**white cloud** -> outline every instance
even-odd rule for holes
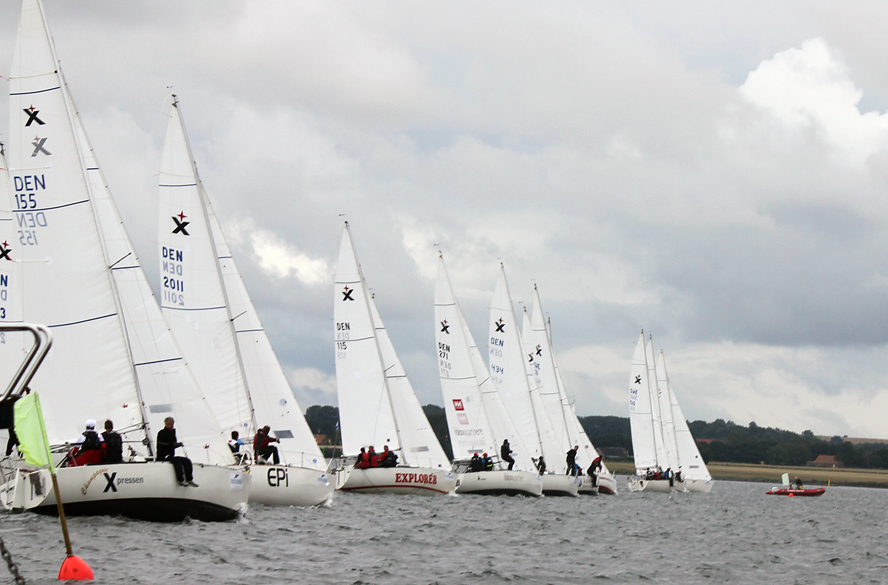
[[[741,94],[758,106],[769,111],[788,127],[800,131],[810,131],[812,137],[819,135],[837,151],[836,155],[851,165],[862,166],[871,155],[885,147],[888,140],[888,115],[875,112],[861,113],[858,108],[863,93],[850,78],[848,69],[842,57],[829,47],[823,38],[815,38],[803,42],[800,47],[786,50],[765,61],[751,73],[740,89]]]

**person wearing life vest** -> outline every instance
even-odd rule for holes
[[[364,447],[361,447],[355,463],[355,468],[364,469],[368,468],[370,466],[370,462],[369,457]]]
[[[384,451],[380,456],[378,462],[379,467],[397,467],[398,455],[393,451],[389,450],[388,445],[384,445]]]
[[[588,467],[587,473],[590,477],[592,481],[592,487],[597,486],[598,478],[598,473],[602,467],[602,457],[598,455],[593,461],[589,468]]]
[[[577,469],[576,458],[578,450],[578,446],[579,445],[575,446],[566,453],[566,457],[567,475],[577,475]]]
[[[105,431],[101,435],[105,445],[103,458],[103,462],[110,463],[119,463],[123,461],[123,442],[120,434],[113,430],[113,422],[107,419],[104,424]]]
[[[369,463],[370,467],[378,467],[379,463],[379,457],[375,450],[373,445],[369,446],[367,456],[368,454]]]
[[[86,421],[85,425],[85,429],[73,444],[73,448],[69,454],[69,466],[81,466],[85,465],[98,464],[102,462],[104,446],[102,438],[95,430],[96,421],[92,419]]]
[[[484,452],[481,461],[483,471],[492,471],[494,467],[492,458],[488,456],[488,453]]]
[[[257,458],[257,462],[261,463],[271,459],[276,466],[280,463],[280,459],[277,448],[270,443],[275,442],[279,442],[279,439],[270,436],[270,426],[266,425],[256,433],[254,440],[254,453]]]

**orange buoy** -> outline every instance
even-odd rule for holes
[[[94,576],[93,571],[85,561],[76,555],[68,555],[64,561],[60,569],[58,579],[61,580],[93,580]]]
[[[794,494],[793,493],[789,493],[788,496],[789,497],[794,497]]]

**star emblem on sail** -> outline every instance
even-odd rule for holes
[[[182,210],[180,214],[172,216],[172,218],[176,226],[172,232],[172,234],[182,233],[183,235],[188,236],[190,235],[185,228],[191,223],[184,220],[186,216]]]
[[[52,155],[44,146],[48,138],[42,138],[35,136],[34,142],[31,143],[35,148],[30,157],[35,157],[39,154],[42,153],[46,155]]]
[[[504,329],[505,323],[502,318],[499,318],[494,324],[496,328],[495,332],[504,332]]]
[[[11,248],[6,240],[0,246],[0,259],[5,259],[12,262],[12,258],[10,256]]]
[[[449,324],[447,324],[447,320],[446,319],[441,322],[441,326],[442,326],[441,332],[445,333],[449,335],[450,334],[449,329]]]
[[[346,285],[344,288],[343,295],[343,301],[354,301],[355,299],[351,296],[354,291],[355,290],[350,288]]]
[[[38,117],[39,111],[35,109],[33,105],[31,105],[30,108],[23,109],[24,113],[30,116],[25,124],[26,127],[30,126],[34,121],[39,125],[44,125],[45,123]]]

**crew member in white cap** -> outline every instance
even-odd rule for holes
[[[104,446],[104,442],[102,436],[95,431],[96,420],[91,419],[86,421],[85,425],[85,429],[74,443],[70,455],[70,465],[77,466],[101,463]]]

